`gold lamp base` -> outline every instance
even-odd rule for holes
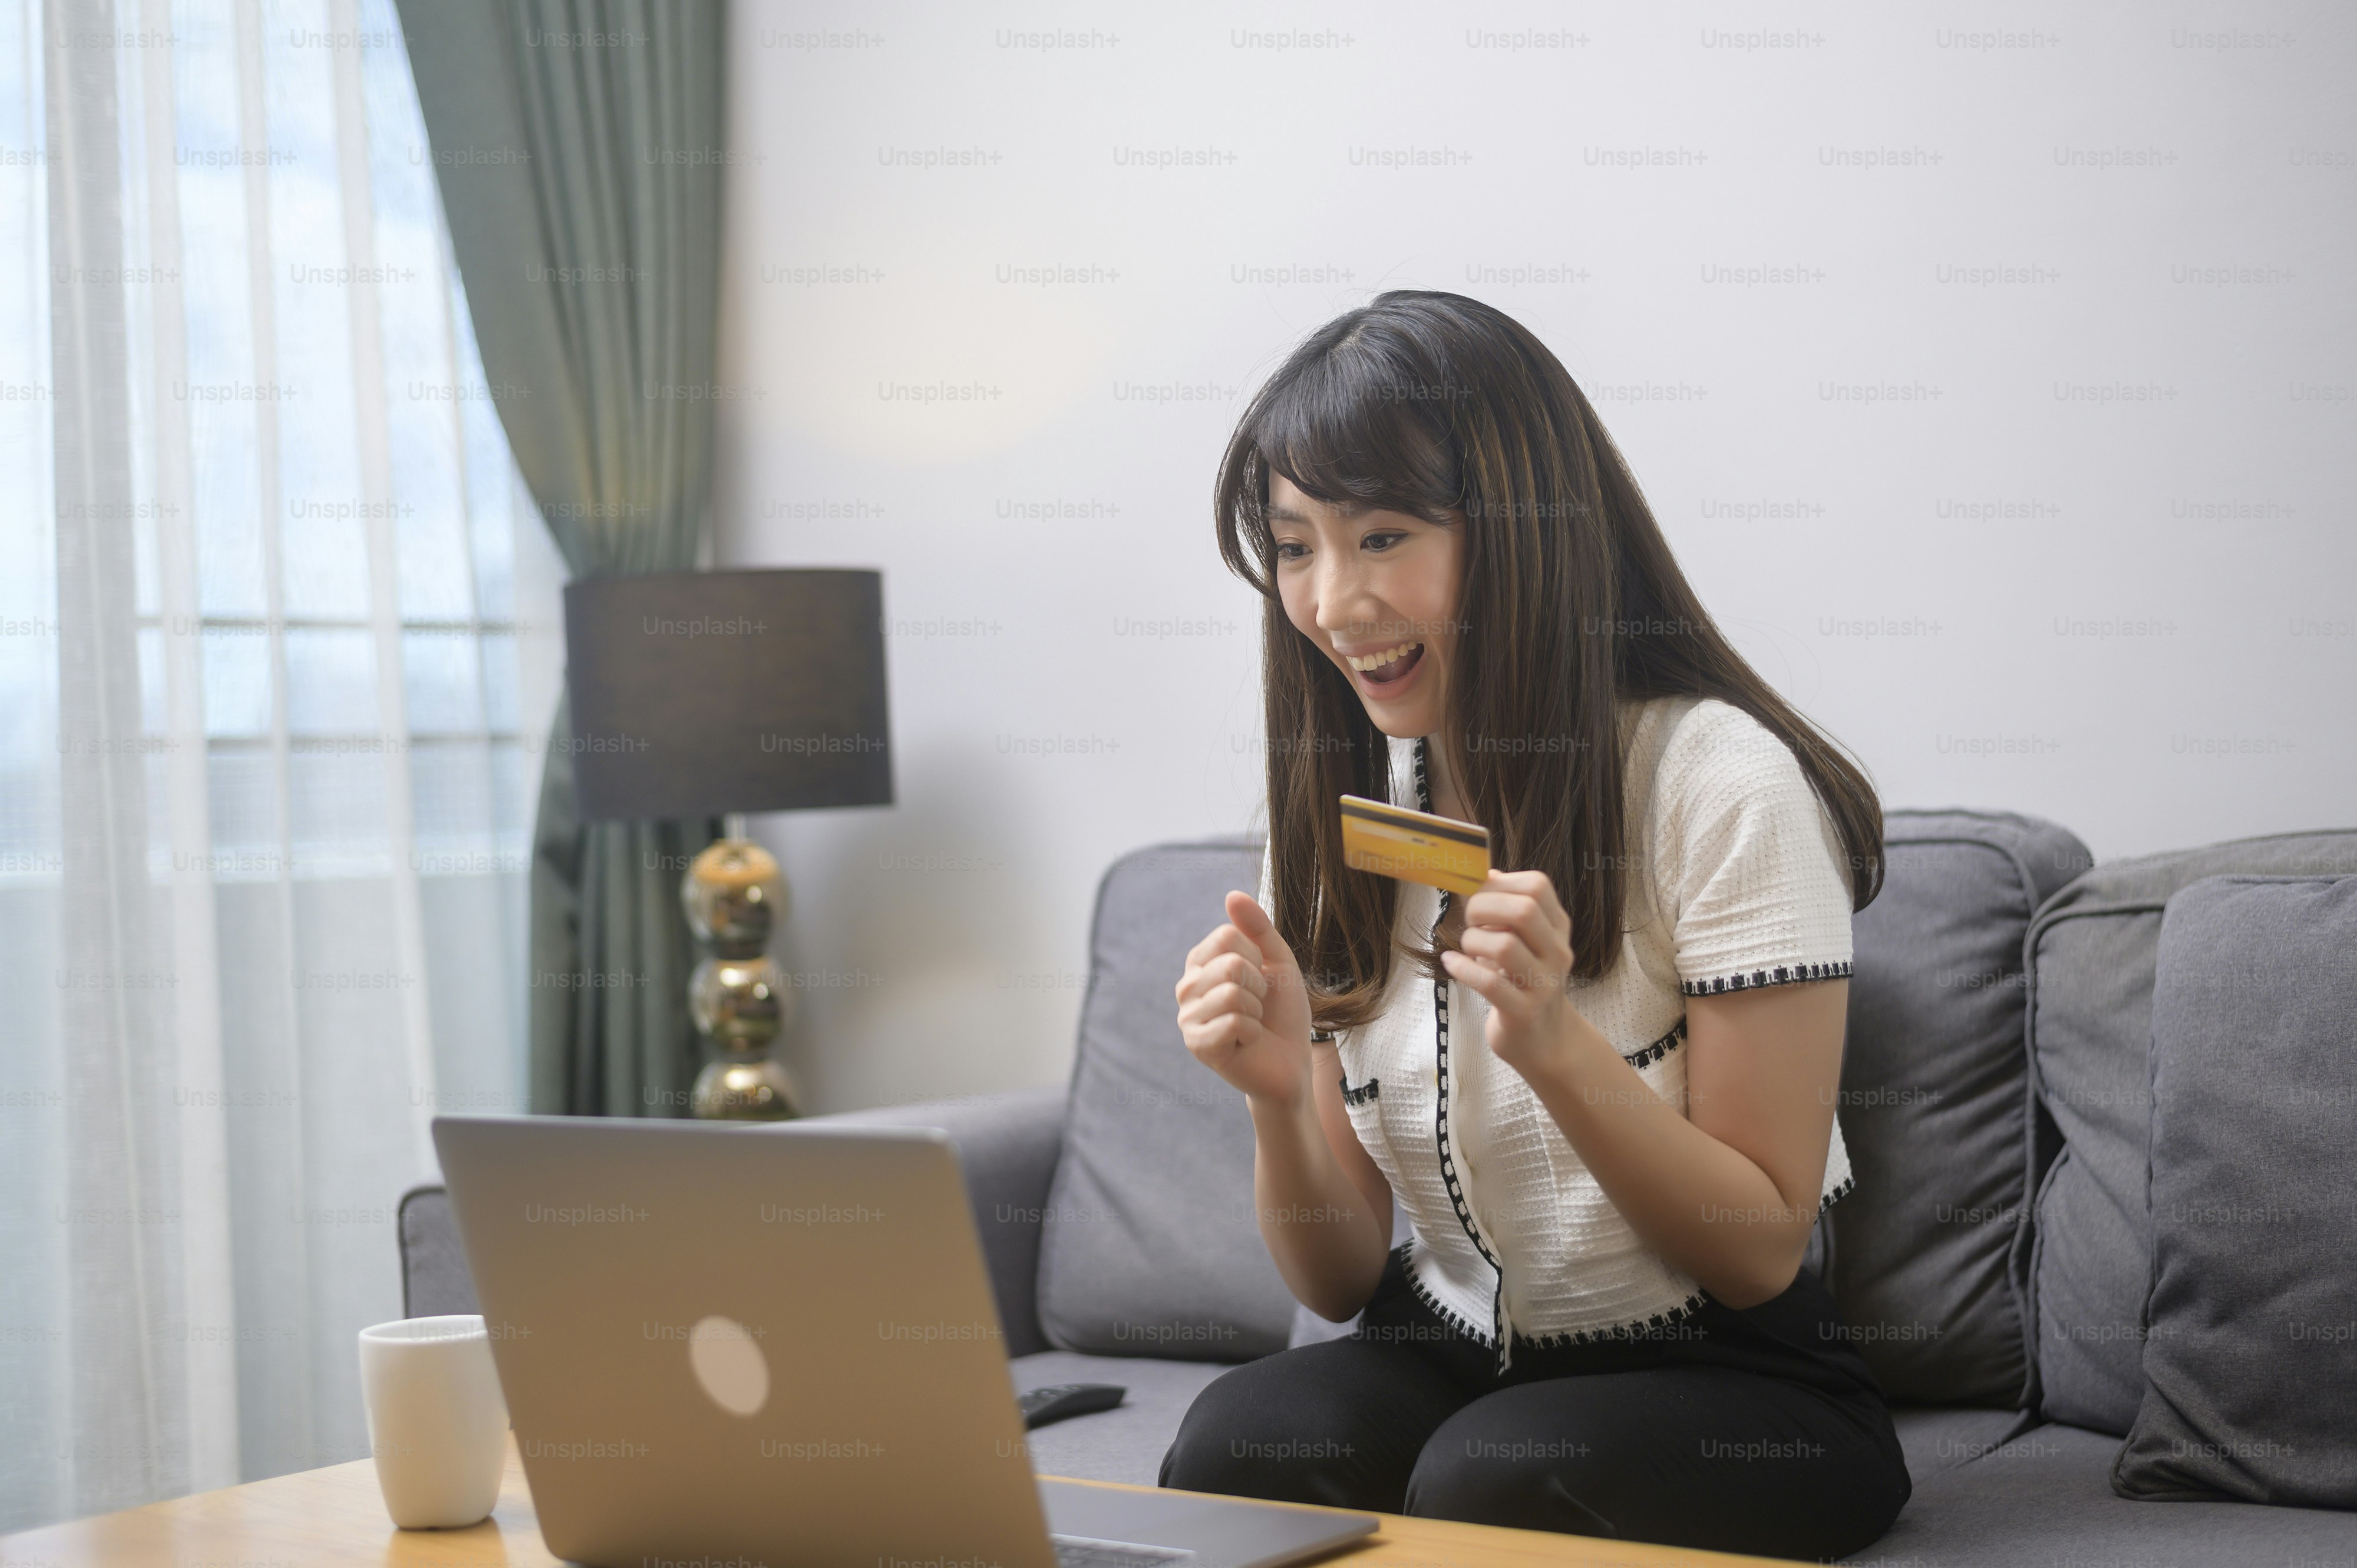
[[[708,1062],[699,1074],[693,1090],[692,1109],[697,1118],[770,1121],[794,1119],[801,1113],[787,1070],[774,1059],[764,1056],[717,1059]]]
[[[694,1024],[712,1056],[694,1082],[690,1106],[697,1118],[764,1121],[791,1119],[801,1114],[790,1076],[769,1054],[790,1017],[791,996],[782,972],[766,952],[770,934],[788,911],[786,888],[775,858],[761,845],[733,833],[712,843],[694,859],[682,883],[683,906],[692,930],[708,950],[690,979],[689,1004]]]

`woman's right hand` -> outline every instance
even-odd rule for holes
[[[1190,950],[1177,993],[1178,1022],[1188,1048],[1200,1060],[1252,1099],[1291,1109],[1308,1103],[1311,1093],[1310,1010],[1301,972],[1294,957],[1256,899],[1236,890],[1225,897],[1227,920]]]

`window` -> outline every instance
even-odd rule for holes
[[[352,1335],[401,1310],[392,1209],[403,1187],[433,1173],[426,1125],[437,1110],[523,1108],[525,888],[541,741],[555,696],[555,560],[511,459],[468,328],[395,13],[388,1],[0,0],[0,1136],[21,1179],[0,1193],[0,1405],[16,1430],[70,1434],[0,1475],[0,1530],[366,1455]]]

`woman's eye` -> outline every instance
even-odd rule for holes
[[[1296,561],[1306,557],[1308,552],[1297,541],[1279,541],[1275,547],[1275,558],[1280,561]]]
[[[1362,540],[1362,547],[1372,552],[1381,552],[1392,548],[1407,536],[1403,531],[1371,534]]]

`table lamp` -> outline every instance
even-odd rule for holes
[[[743,834],[744,813],[892,803],[879,572],[810,569],[688,573],[576,581],[564,590],[576,807],[581,821],[726,817],[726,833],[695,856],[682,883],[683,907],[705,954],[689,981],[690,1013],[708,1051],[690,1101],[697,1117],[771,1120],[799,1114],[790,1079],[770,1051],[789,1019],[790,988],[767,947],[791,904],[776,859]]]

